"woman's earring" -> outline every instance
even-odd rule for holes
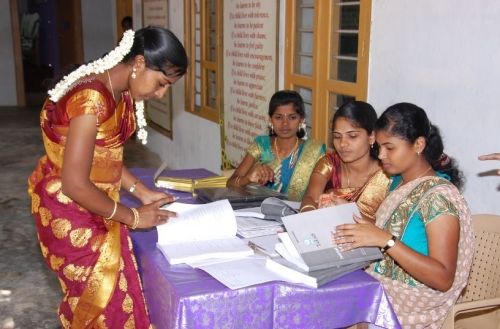
[[[375,148],[374,147],[374,143],[371,143],[370,146],[371,149]]]
[[[308,136],[307,135],[307,126],[304,120],[300,125],[299,127],[299,131],[302,130],[304,134],[305,135],[301,138],[305,140],[306,140]]]
[[[275,134],[274,132],[274,128],[272,123],[270,121],[268,124],[269,131],[270,129],[270,135],[274,135]]]
[[[133,67],[132,74],[131,73],[131,78],[134,79],[137,77],[136,73],[136,69],[137,68]]]

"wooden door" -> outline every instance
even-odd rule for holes
[[[72,65],[79,64],[83,64],[84,59],[83,54],[82,26],[81,11],[81,0],[56,0],[57,12],[57,27],[59,50],[60,67],[63,71]]]
[[[127,16],[133,17],[133,9],[132,0],[116,0],[116,18],[117,30],[116,28],[117,34],[117,40],[120,40],[122,35],[124,31],[121,24],[123,18]]]

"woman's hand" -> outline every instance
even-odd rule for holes
[[[174,202],[177,198],[174,196],[164,192],[160,191],[152,190],[148,188],[144,188],[144,189],[138,197],[144,205],[146,205],[155,202],[159,200],[168,200],[164,203],[169,203]]]
[[[482,161],[491,160],[500,160],[500,153],[492,153],[490,154],[482,155],[477,158]],[[500,169],[498,170],[496,170],[496,175],[500,175]]]
[[[319,197],[318,204],[318,208],[323,208],[344,204],[348,203],[350,202],[342,198],[338,197],[332,192],[331,193],[321,194]]]
[[[332,243],[336,244],[344,251],[351,250],[360,247],[377,247],[382,248],[392,236],[390,233],[377,227],[369,220],[354,216],[355,224],[346,224],[340,225],[335,228],[335,232],[332,236]]]
[[[160,209],[160,207],[170,202],[171,202],[171,197],[164,197],[166,198],[161,198],[156,201],[142,206],[137,209],[139,213],[139,222],[137,228],[149,228],[157,226],[166,223],[170,218],[177,217],[176,213],[164,209]]]
[[[477,158],[482,161],[489,160],[500,160],[500,153],[492,153],[490,154],[482,155]]]
[[[253,183],[257,183],[263,185],[270,181],[274,181],[274,173],[272,169],[268,166],[263,164],[257,163],[250,169],[250,171],[246,176],[249,181]]]

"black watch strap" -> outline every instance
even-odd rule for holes
[[[392,248],[395,244],[398,238],[393,235],[390,240],[388,240],[386,244],[381,250],[384,254],[388,249]]]

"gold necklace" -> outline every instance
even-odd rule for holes
[[[113,88],[112,82],[110,76],[109,70],[106,70],[108,78],[108,80],[110,87],[113,99],[115,102],[116,104],[116,101]]]
[[[409,181],[415,180],[420,178],[430,171],[431,169],[432,171],[432,166],[429,166],[427,169],[414,179],[413,179]],[[402,179],[399,184],[398,184],[396,188],[398,188],[403,185],[404,185],[410,181],[406,182],[404,182],[403,179]]]
[[[350,182],[350,177],[348,167],[346,164],[342,163],[342,166],[345,172],[346,176],[346,188],[350,188],[351,187]],[[372,168],[372,166],[370,166],[369,170],[367,175],[364,176],[363,183],[361,186],[363,186],[374,171]]]
[[[280,155],[280,151],[277,144],[277,138],[278,140],[277,136],[274,140],[274,147],[276,151],[276,155],[279,161],[281,161],[282,157]],[[296,136],[296,141],[294,146],[290,152],[287,156],[294,152],[298,146],[299,139]],[[286,158],[285,156],[284,158]]]
[[[414,179],[415,180],[421,178],[423,176],[432,169],[432,166],[429,166],[424,172]]]

